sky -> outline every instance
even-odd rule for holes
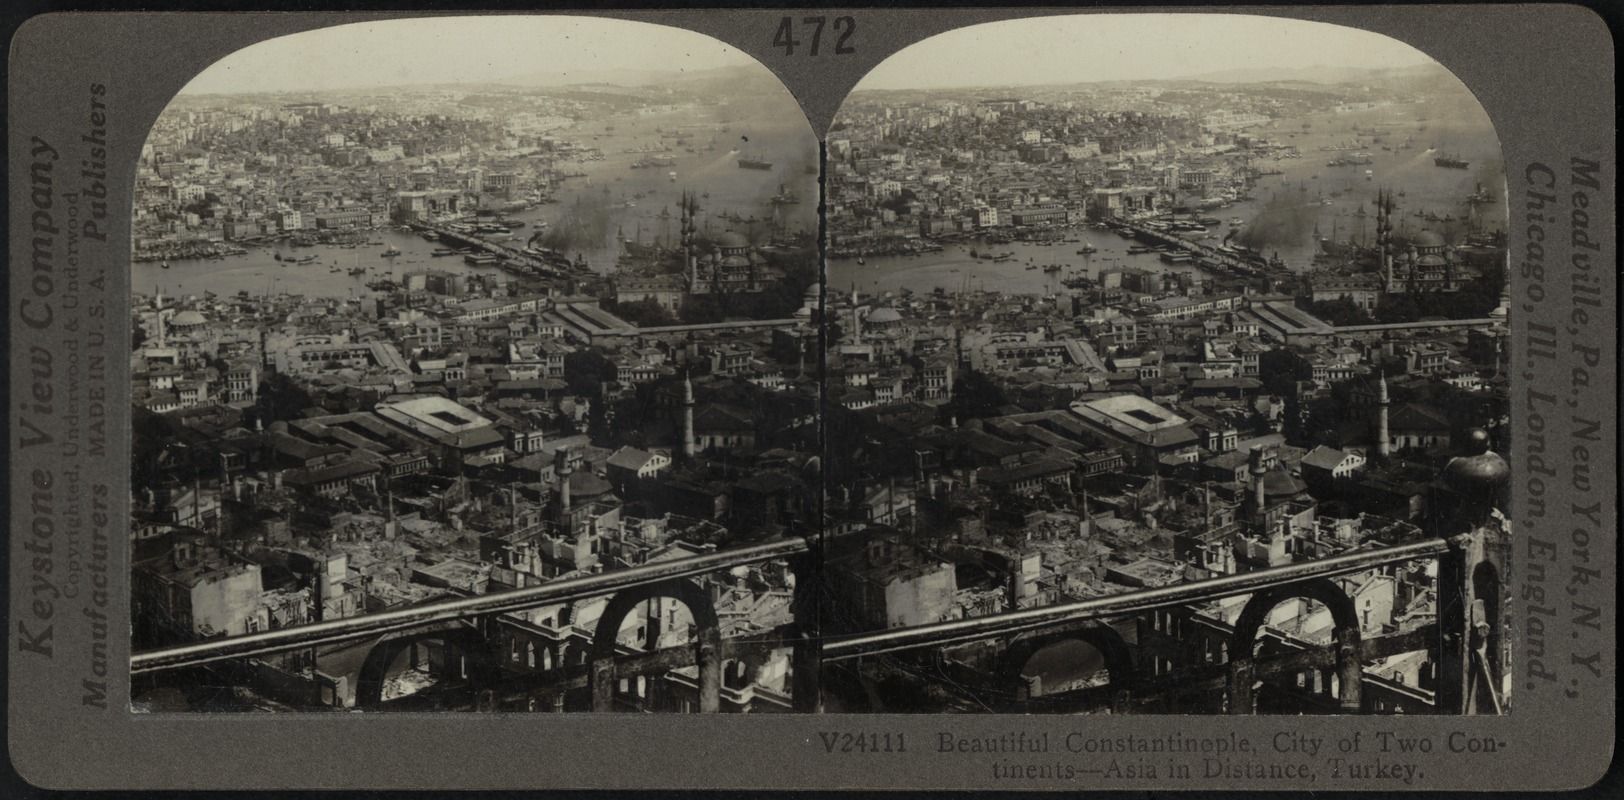
[[[1328,67],[1398,67],[1432,63],[1432,59],[1410,46],[1379,34],[1329,24],[1234,14],[1144,14],[1050,16],[1000,22],[952,30],[901,50],[870,72],[856,88],[870,90],[1032,85],[1119,80],[1148,80],[1187,77],[1238,69]]]
[[[402,19],[342,25],[271,39],[237,51],[206,68],[182,90],[182,94],[312,91],[432,83],[460,83],[497,80],[530,74],[614,70],[694,71],[756,63],[753,59],[709,36],[669,27],[632,21],[562,16],[487,16]]]

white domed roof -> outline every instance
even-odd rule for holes
[[[898,322],[902,321],[901,315],[894,309],[887,307],[877,309],[869,314],[867,318],[868,322],[873,323],[885,323]]]
[[[198,312],[194,310],[188,310],[179,313],[172,317],[169,322],[171,326],[191,326],[202,325],[206,323],[206,319]]]

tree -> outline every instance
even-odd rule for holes
[[[946,418],[957,418],[960,422],[970,419],[994,416],[1009,401],[1001,386],[979,371],[967,368],[955,379],[952,400],[941,408]]]
[[[1377,306],[1375,316],[1377,322],[1383,324],[1405,323],[1418,321],[1422,315],[1420,308],[1414,296],[1410,294],[1390,294],[1382,297]]]
[[[564,364],[565,380],[570,392],[574,394],[595,397],[599,395],[602,383],[615,380],[618,375],[618,368],[608,359],[593,348],[584,348],[565,355]]]
[[[685,299],[679,311],[679,318],[683,324],[709,324],[723,321],[725,316],[722,308],[715,295],[691,295]]]
[[[1334,326],[1366,325],[1371,323],[1371,319],[1364,309],[1347,297],[1343,296],[1332,300],[1310,303],[1310,313]]]
[[[910,189],[905,188],[896,195],[887,198],[879,202],[879,206],[900,214],[905,213],[908,206],[918,199],[917,194]]]
[[[1282,415],[1282,433],[1288,442],[1301,444],[1307,441],[1311,430],[1309,423],[1309,412],[1295,391],[1284,395],[1284,405]]]
[[[297,419],[303,410],[314,405],[314,401],[308,391],[283,373],[275,373],[262,383],[257,403],[261,412],[261,418],[266,422]]]
[[[1312,379],[1313,375],[1312,365],[1296,351],[1282,347],[1261,352],[1259,359],[1259,374],[1263,384],[1263,391],[1269,394],[1286,397],[1294,397],[1297,392],[1297,382]]]
[[[603,309],[627,321],[640,328],[668,326],[677,324],[676,318],[665,308],[652,298],[645,298],[640,300],[624,303],[618,303],[612,300],[604,300],[601,305]]]

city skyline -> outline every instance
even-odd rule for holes
[[[1171,588],[1389,554],[1434,539],[1457,514],[1482,546],[1471,589],[1503,625],[1505,519],[1488,509],[1505,461],[1480,449],[1505,437],[1506,250],[1501,157],[1491,124],[1466,88],[1396,41],[1333,26],[1227,15],[1072,16],[977,25],[924,41],[880,64],[842,104],[826,144],[828,317],[826,453],[831,518],[875,522],[865,551],[831,555],[830,591],[850,610],[835,626],[896,631]],[[1068,632],[999,638],[991,621],[978,643],[826,669],[826,683],[882,687],[880,701],[839,700],[869,710],[1227,714],[1502,713],[1511,692],[1504,641],[1490,632],[1464,686],[1451,684],[1449,657],[1406,638],[1451,622],[1454,574],[1396,557],[1353,575],[1149,614],[1106,616]],[[1333,669],[1259,668],[1258,664],[1347,645]]]
[[[435,82],[534,68],[604,67],[603,26],[553,27],[575,54],[515,64],[501,54],[542,48],[527,26],[481,22],[319,33],[216,68],[232,84],[292,59],[308,73],[378,56],[343,80],[364,82],[352,96],[217,97],[170,106],[143,147],[132,237],[132,633],[141,710],[487,710],[585,712],[1499,713],[1508,707],[1505,486],[1507,316],[1504,169],[1491,124],[1460,84],[1428,71],[1318,83],[1122,83],[1005,90],[853,95],[818,160],[814,133],[761,64],[690,80],[573,90],[376,90],[478,48],[480,57]],[[1294,37],[1304,29],[1220,16],[1192,42],[1178,19],[1151,15],[1118,26],[1068,19],[1050,37],[1142,42],[1146,20],[1168,24],[1155,68],[1260,69],[1304,53],[1200,61],[1209,42]],[[1023,36],[1026,66],[1006,70],[1020,25],[967,34],[988,79],[1055,74],[1057,38]],[[366,632],[405,610],[456,621],[328,647],[296,647],[313,621]],[[162,668],[166,648],[193,642],[247,669],[224,679]],[[1306,31],[1316,54],[1358,65],[1359,38],[1324,26]],[[643,55],[591,74],[643,81],[687,71]],[[1039,633],[1009,623],[1040,608],[1068,614],[1082,615]],[[1443,644],[1481,601],[1483,641]],[[1145,590],[1177,593],[1178,606],[1139,611]],[[941,623],[978,629],[974,640],[939,633]],[[282,644],[242,650],[260,633]]]
[[[500,595],[564,578],[617,573],[723,548],[743,550],[809,534],[818,482],[797,480],[816,465],[817,139],[787,91],[764,67],[701,35],[641,23],[542,17],[374,22],[304,33],[253,46],[212,66],[146,135],[132,225],[132,414],[132,640],[138,648],[347,620],[463,593]],[[470,680],[525,673],[540,681],[580,667],[591,648],[680,648],[725,613],[731,635],[766,632],[783,623],[794,582],[779,558],[704,580],[704,601],[673,597],[651,606],[557,603],[504,612],[493,650],[464,636],[398,639],[380,650],[363,643],[256,659],[282,687],[251,681],[239,690],[177,674],[131,692],[138,710],[302,710],[324,707],[439,709]],[[662,678],[548,692],[548,709],[712,710],[722,701],[717,666],[708,661]],[[727,695],[731,709],[788,707],[787,646],[763,648],[753,691]],[[207,429],[208,456],[179,446]],[[622,85],[561,86],[581,79]],[[294,88],[281,96],[240,94]]]

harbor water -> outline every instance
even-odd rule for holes
[[[536,232],[568,229],[559,249],[570,257],[584,256],[590,268],[603,274],[612,271],[619,253],[619,235],[651,244],[661,240],[674,244],[681,233],[678,202],[684,189],[700,196],[700,231],[714,236],[731,229],[764,244],[776,227],[785,233],[816,232],[817,176],[804,168],[816,164],[816,141],[803,119],[768,114],[746,103],[646,114],[629,114],[578,123],[554,132],[558,138],[601,150],[602,159],[558,160],[556,169],[577,176],[565,179],[554,194],[555,201],[505,215],[524,222],[504,243],[522,247]],[[170,296],[286,293],[317,297],[346,298],[372,294],[365,284],[383,278],[398,280],[408,272],[428,269],[506,276],[491,265],[471,266],[459,256],[434,257],[433,251],[446,245],[391,227],[366,233],[366,244],[295,246],[286,241],[250,248],[246,254],[204,259],[176,259],[132,264],[132,291],[141,294],[163,293]],[[771,170],[740,169],[736,160],[745,152],[774,163]],[[672,158],[674,165],[632,169],[634,161],[660,155]],[[674,149],[659,153],[628,153],[624,150],[656,146],[663,140]],[[781,186],[800,201],[793,204],[772,204]],[[684,132],[682,147],[661,132]],[[401,251],[396,257],[382,255],[390,246]]]
[[[1229,220],[1239,218],[1245,226],[1259,222],[1259,216],[1288,205],[1299,207],[1291,225],[1270,227],[1273,238],[1250,245],[1266,256],[1278,255],[1292,270],[1309,271],[1318,246],[1316,235],[1343,241],[1373,242],[1375,231],[1375,199],[1378,189],[1405,193],[1398,198],[1394,232],[1403,237],[1423,229],[1435,229],[1457,244],[1468,227],[1490,230],[1505,228],[1504,173],[1497,137],[1482,110],[1469,101],[1453,105],[1436,103],[1392,105],[1300,119],[1281,119],[1252,133],[1299,149],[1301,158],[1251,160],[1253,169],[1280,173],[1260,176],[1249,199],[1196,214],[1222,220],[1209,228],[1205,244],[1216,245],[1230,232]],[[1044,294],[1061,291],[1060,280],[1082,271],[1094,278],[1101,270],[1127,266],[1158,273],[1195,269],[1188,263],[1168,264],[1154,254],[1128,254],[1127,247],[1137,244],[1108,230],[1078,227],[1065,232],[1065,238],[1092,244],[1098,251],[1088,256],[1075,253],[1083,244],[992,244],[981,241],[945,245],[944,251],[917,255],[832,259],[828,265],[830,291],[882,292],[985,289],[1014,293]],[[1356,151],[1324,150],[1355,141],[1362,143],[1357,152],[1368,154],[1371,164],[1328,167],[1328,162]],[[1481,184],[1499,201],[1475,208],[1464,201]],[[1436,156],[1447,153],[1470,162],[1468,169],[1442,168],[1433,163]],[[970,257],[969,251],[1015,254],[1012,260],[1000,263]],[[1383,131],[1382,145],[1355,129]],[[1062,264],[1061,272],[1043,272],[1042,264]],[[1434,222],[1416,214],[1438,217]]]

